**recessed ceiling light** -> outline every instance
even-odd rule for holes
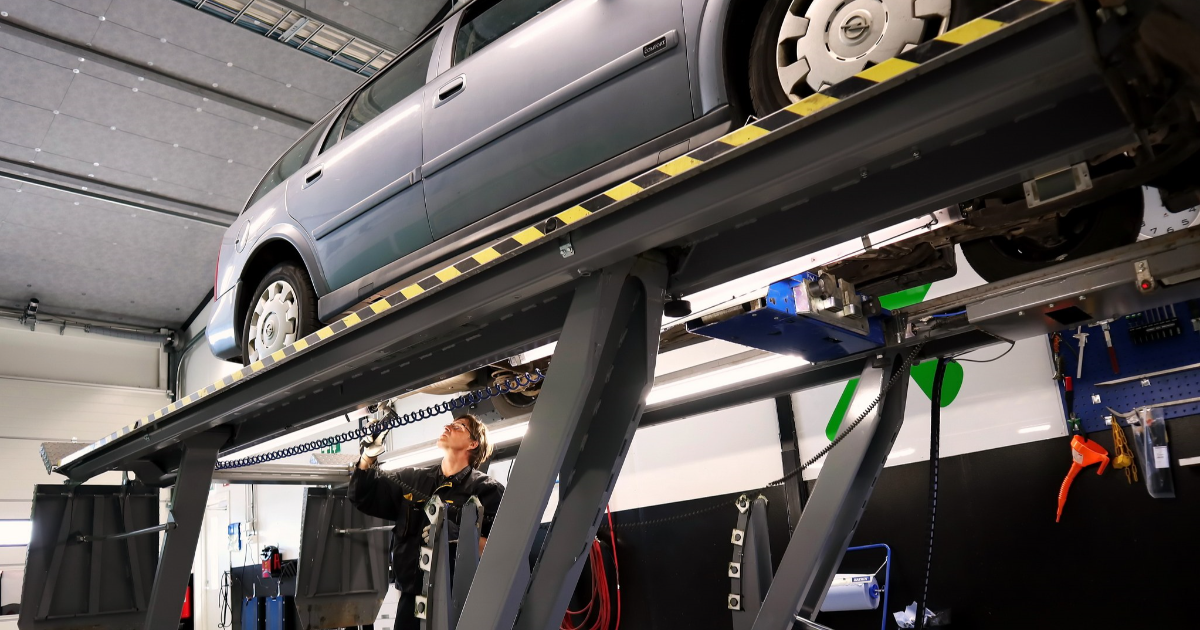
[[[94,162],[93,165],[94,166],[98,167],[99,165],[99,163],[98,162]]]
[[[291,88],[292,86],[292,84],[288,83],[289,84],[285,84],[286,89],[287,88]]]
[[[253,128],[254,130],[258,130],[259,128],[259,126],[258,125],[254,125]]]
[[[202,108],[198,107],[194,109],[196,110],[194,111],[198,112],[202,112]]]
[[[110,130],[112,131],[116,131],[116,127],[114,126],[110,126]]]
[[[58,115],[59,113],[59,111],[54,109],[52,113],[55,115]]]
[[[208,102],[209,100],[208,98],[204,97],[203,99],[202,97],[203,102]]]
[[[35,152],[41,152],[41,148],[34,148]]]
[[[139,76],[137,79],[139,81],[144,81],[144,77]]]
[[[160,38],[160,42],[163,43],[167,43],[167,42],[166,38]]]
[[[233,160],[232,159],[228,159],[227,162],[228,163],[232,164],[233,162]]]
[[[80,57],[79,59],[78,57],[79,62],[85,62],[85,58]]]
[[[78,70],[77,68],[72,70],[73,74],[78,74],[79,72],[79,68]]]
[[[175,148],[179,148],[179,144],[178,143],[174,143],[173,146]]]
[[[102,21],[106,21],[106,17],[104,16],[99,16],[99,20]]]
[[[217,83],[213,83],[212,86],[213,88],[217,88],[218,86],[218,84]]]

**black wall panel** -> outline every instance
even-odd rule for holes
[[[1036,628],[1130,628],[1163,630],[1200,627],[1194,594],[1200,554],[1200,466],[1179,468],[1177,458],[1200,455],[1200,417],[1168,420],[1176,500],[1150,499],[1141,481],[1131,487],[1122,472],[1110,469],[1098,477],[1093,467],[1084,471],[1073,484],[1061,523],[1054,523],[1057,491],[1072,462],[1067,439],[1061,438],[944,458],[941,465],[936,542],[930,591],[931,607],[952,609],[955,628],[987,629]],[[731,628],[724,599],[730,585],[725,572],[731,549],[728,539],[736,518],[734,494],[614,513],[621,571],[622,629]],[[918,597],[925,566],[928,464],[923,462],[884,469],[852,544],[888,543],[895,553],[890,608],[897,611]],[[772,556],[777,565],[787,544],[787,524],[782,491],[769,490]],[[879,629],[880,611],[822,614],[817,620],[838,630]],[[882,561],[875,551],[846,557],[843,572],[874,572]],[[685,514],[723,500],[731,506],[702,515],[644,527],[623,525]],[[1111,451],[1111,434],[1101,431],[1090,436]]]

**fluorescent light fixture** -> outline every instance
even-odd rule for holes
[[[514,366],[526,364],[552,355],[556,348],[558,342],[553,342],[548,344],[534,348],[509,358],[509,363]]]
[[[380,468],[384,470],[392,470],[424,463],[442,458],[441,449],[437,447],[436,442],[431,446],[426,446],[402,453],[393,458],[380,463]],[[517,423],[489,430],[489,437],[493,446],[499,446],[522,438],[528,429],[528,421],[523,421]]]
[[[734,365],[724,369],[720,369],[690,378],[662,384],[653,388],[645,400],[647,405],[673,400],[720,387],[738,383],[809,364],[801,358],[781,355],[770,355],[763,358]]]
[[[1053,427],[1049,424],[1038,425],[1025,427],[1018,429],[1016,433],[1024,434],[1047,431]]]
[[[259,454],[297,444],[305,438],[337,428],[343,428],[349,424],[344,416],[340,416],[297,431],[293,431],[281,436],[221,458],[221,461],[227,461]],[[358,429],[357,424],[351,428]]]
[[[890,460],[894,458],[906,457],[915,454],[915,449],[913,448],[900,449],[902,450],[893,451],[888,455],[887,459]]]
[[[28,546],[31,540],[32,524],[30,520],[0,520],[0,546]]]

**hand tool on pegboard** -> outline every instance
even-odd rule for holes
[[[1082,376],[1082,372],[1084,355],[1084,351],[1089,334],[1083,331],[1083,326],[1079,326],[1076,333],[1072,336],[1078,340],[1077,367],[1075,378],[1079,380]]]
[[[1054,372],[1052,379],[1058,381],[1062,381],[1064,377],[1063,360],[1061,351],[1062,345],[1061,333],[1056,332],[1051,334],[1051,342]]]
[[[1162,370],[1155,371],[1128,377],[1101,382],[1094,384],[1097,386],[1108,386],[1120,384],[1133,381],[1139,381],[1144,379],[1197,369],[1200,369],[1200,363],[1196,363],[1188,365]]]
[[[1169,338],[1183,334],[1173,304],[1166,307],[1161,307],[1150,309],[1128,317],[1129,322],[1128,333],[1133,343],[1140,344]]]
[[[1074,410],[1074,378],[1067,376],[1063,378],[1064,388],[1064,399],[1067,415],[1067,421],[1069,434],[1082,436],[1083,434],[1081,423]]]
[[[1112,341],[1110,324],[1113,320],[1109,319],[1098,322],[1093,325],[1101,327],[1104,336],[1111,367],[1114,374],[1119,374],[1120,370],[1116,352]]]

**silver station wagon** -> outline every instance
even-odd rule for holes
[[[271,168],[221,242],[207,339],[216,357],[249,363],[274,352],[407,276],[721,136],[753,115],[764,115],[840,81],[998,5],[1000,0],[964,0],[964,9],[948,0],[476,0],[457,7],[386,67],[357,89],[302,137]]]

